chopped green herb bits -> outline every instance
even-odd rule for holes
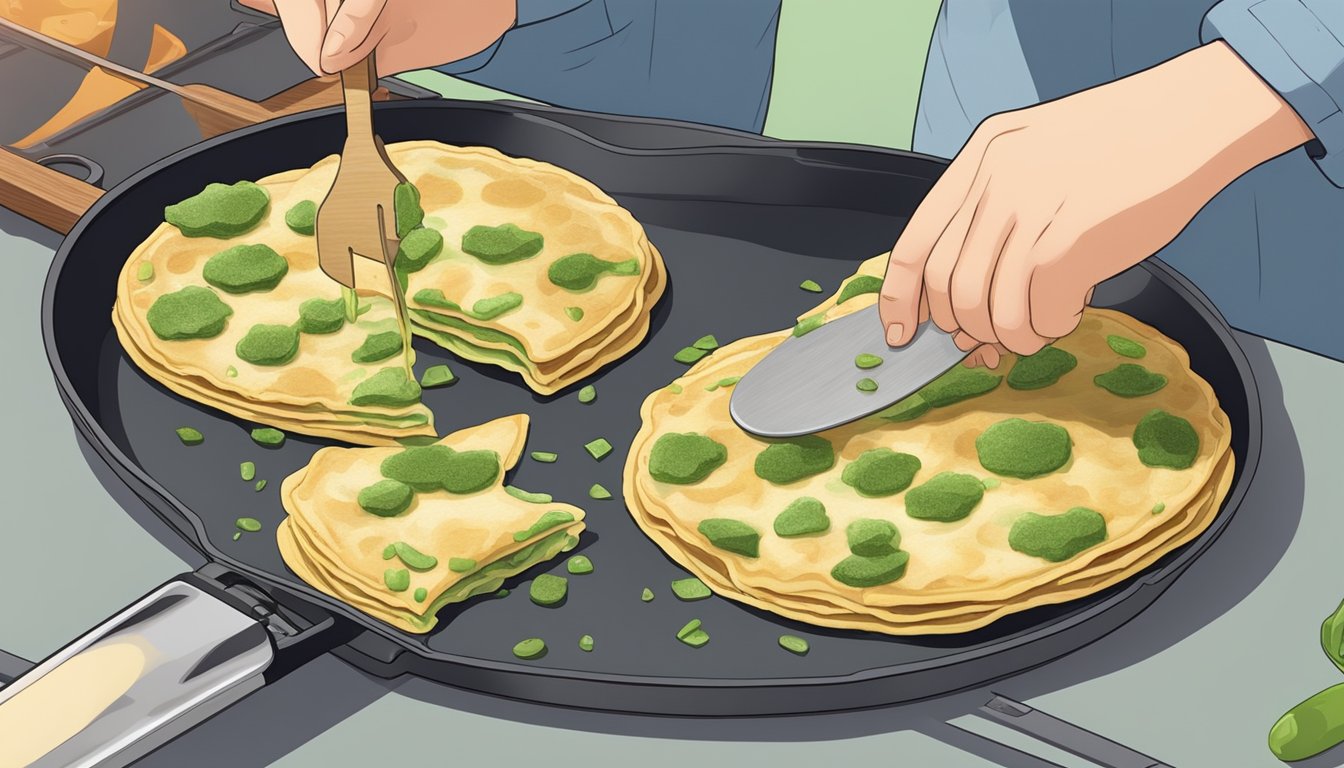
[[[985,394],[996,389],[1004,376],[992,374],[981,368],[968,368],[963,365],[957,365],[927,385],[918,392],[933,408],[943,407]]]
[[[262,479],[257,481],[254,487],[255,491],[258,492],[262,491],[267,485],[267,479]]]
[[[175,430],[177,436],[182,443],[187,446],[193,446],[201,444],[204,439],[203,434],[197,429],[190,427],[180,427]]]
[[[1054,384],[1063,376],[1077,367],[1077,358],[1067,351],[1051,346],[1046,346],[1034,354],[1018,358],[1007,376],[1007,382],[1010,388],[1021,390],[1032,390],[1044,388]]]
[[[790,484],[826,471],[835,465],[834,447],[825,439],[813,434],[771,443],[756,456],[754,470],[757,476],[772,483],[780,485]]]
[[[409,571],[403,568],[395,568],[384,570],[384,582],[386,587],[393,592],[402,592],[409,588],[410,580],[410,576]]]
[[[302,200],[294,205],[285,213],[284,218],[286,225],[297,234],[306,235],[313,235],[315,231],[315,219],[317,211],[317,203],[312,200]]]
[[[882,278],[873,276],[861,275],[853,278],[845,283],[837,300],[837,305],[842,304],[860,295],[879,292],[883,282]]]
[[[982,466],[994,474],[1022,479],[1030,479],[1058,470],[1068,462],[1071,456],[1071,438],[1064,428],[1051,423],[1027,421],[1019,418],[1011,418],[993,424],[976,438],[977,455]]]
[[[709,352],[713,351],[720,346],[718,341],[713,334],[707,334],[698,339],[691,345],[693,348]]]
[[[522,305],[524,297],[515,292],[507,292],[499,295],[481,299],[473,303],[472,310],[469,314],[479,320],[491,320]]]
[[[734,519],[726,518],[708,518],[700,522],[697,527],[698,532],[708,540],[710,544],[720,549],[748,557],[759,557],[759,546],[760,534],[748,524]]]
[[[641,596],[641,600],[646,603],[654,600],[655,596],[653,592],[650,588],[645,587],[642,591]]]
[[[729,376],[721,379],[705,387],[705,391],[714,391],[720,388],[724,388],[733,386],[740,380],[741,376]]]
[[[351,359],[357,363],[372,363],[384,360],[402,351],[403,343],[400,333],[396,331],[388,331],[368,335],[360,347],[352,352]]]
[[[592,385],[586,385],[580,389],[577,395],[577,398],[580,403],[588,404],[594,402],[596,398],[596,388]]]
[[[578,322],[583,319],[585,313],[582,307],[571,306],[569,307],[565,307],[564,311],[571,321]]]
[[[800,656],[806,655],[810,651],[810,646],[807,640],[801,637],[785,634],[778,638],[778,645],[785,650]]]
[[[952,522],[966,518],[982,500],[985,487],[979,479],[971,475],[945,471],[935,476],[921,485],[912,488],[904,495],[907,514],[914,519]]]
[[[540,574],[532,581],[529,588],[529,596],[532,602],[542,606],[554,606],[566,599],[568,580],[564,577],[557,576],[550,574]]]
[[[249,517],[238,517],[235,522],[236,527],[241,531],[248,532],[257,532],[261,530],[261,524],[257,519]]]
[[[689,646],[696,648],[703,647],[709,640],[709,635],[702,627],[702,623],[700,619],[692,619],[677,632],[677,639]]]
[[[726,463],[727,455],[726,447],[712,439],[696,433],[666,433],[656,440],[650,451],[649,472],[654,479],[660,482],[682,485],[695,484],[705,479],[716,469]]]
[[[357,502],[364,511],[381,517],[390,517],[402,514],[410,505],[414,496],[414,490],[408,485],[393,479],[384,479],[364,488],[358,493]]]
[[[802,281],[799,287],[806,292],[818,293],[822,292],[822,288],[816,281],[809,279]]]
[[[594,640],[592,636],[584,634],[586,635],[581,636],[578,642],[578,645],[581,651],[590,652],[594,649]]]
[[[533,451],[530,455],[533,460],[542,463],[554,463],[558,458],[558,454],[553,452],[539,451]]]
[[[138,266],[137,273],[137,279],[144,283],[152,280],[155,274],[153,264],[147,261],[142,263]]]
[[[234,378],[238,376],[238,372],[235,366],[230,365],[226,368],[225,375],[230,378]]]
[[[788,538],[820,533],[829,530],[830,521],[822,502],[816,498],[803,496],[790,503],[774,520],[773,528],[777,536]]]
[[[457,378],[448,366],[443,364],[430,366],[421,374],[420,385],[423,388],[430,388],[444,386],[457,382]]]
[[[1160,514],[1165,511],[1166,506],[1164,502],[1159,502],[1152,507],[1151,514],[1156,515]]]
[[[251,327],[244,337],[236,343],[235,352],[239,358],[254,365],[271,367],[285,365],[295,357],[299,349],[299,331],[293,326],[274,324],[258,324]]]
[[[475,559],[467,558],[454,557],[449,559],[448,564],[449,570],[456,573],[463,573],[471,571],[476,568],[477,562]]]
[[[393,198],[396,229],[397,238],[405,238],[413,230],[422,224],[424,212],[420,204],[421,198],[419,190],[409,182],[403,182],[396,185]]]
[[[857,588],[864,588],[877,586],[895,581],[903,577],[909,558],[909,552],[899,550],[875,557],[856,555],[847,557],[834,567],[831,572],[832,578],[845,585]]]
[[[863,392],[873,392],[877,390],[878,386],[877,382],[871,378],[865,377],[860,379],[856,383],[856,389]]]
[[[801,337],[825,324],[826,321],[823,312],[815,315],[805,318],[797,323],[794,327],[792,333],[793,337]]]
[[[544,656],[547,649],[544,640],[537,638],[529,638],[519,642],[513,647],[512,651],[515,657],[525,660],[532,660],[540,658]]]
[[[709,353],[707,351],[693,347],[684,347],[673,355],[673,359],[678,362],[685,364],[693,364]]]
[[[1138,459],[1147,466],[1174,469],[1186,469],[1192,465],[1199,452],[1199,436],[1187,420],[1158,409],[1151,411],[1140,420],[1133,433],[1132,441],[1138,452]]]
[[[146,314],[146,320],[157,337],[165,341],[213,338],[221,333],[233,311],[213,290],[199,286],[186,286],[180,290],[157,297]]]
[[[510,594],[510,590],[506,588],[501,588],[493,595],[497,598],[502,598],[506,597]]]
[[[901,422],[913,420],[933,409],[931,404],[918,392],[902,400],[887,409],[877,413],[875,417],[894,422]]]
[[[398,407],[420,402],[421,388],[415,380],[408,378],[404,369],[400,367],[389,367],[379,371],[355,387],[349,403],[358,406],[379,406]]]
[[[594,567],[591,561],[587,556],[581,555],[577,555],[569,558],[566,565],[567,572],[573,575],[585,575],[594,572]]]
[[[421,587],[416,589],[413,594],[414,600],[417,602],[424,602],[427,597],[428,593],[425,588]]]
[[[256,470],[254,462],[249,461],[245,461],[240,463],[240,476],[242,480],[250,482],[254,479]]]
[[[391,544],[394,554],[407,566],[413,570],[420,571],[427,571],[437,567],[438,561],[436,557],[422,553],[406,542],[398,541]]]
[[[601,277],[607,274],[619,276],[632,276],[640,274],[639,262],[635,259],[620,261],[606,261],[587,253],[576,253],[562,257],[551,264],[546,272],[551,284],[572,292],[583,292],[591,289]]]
[[[461,242],[462,251],[488,264],[495,265],[503,265],[533,257],[542,250],[544,240],[540,233],[524,230],[513,224],[507,223],[496,227],[484,226],[472,226],[463,236]]]
[[[561,510],[553,510],[545,513],[531,526],[527,530],[514,532],[513,536],[514,542],[522,542],[558,526],[575,521],[572,513]]]
[[[444,241],[441,233],[436,229],[420,227],[412,230],[400,240],[395,261],[396,268],[407,275],[420,271],[442,251]]]
[[[1105,540],[1107,535],[1105,520],[1098,512],[1082,507],[1075,507],[1062,514],[1048,515],[1026,512],[1015,520],[1009,532],[1008,542],[1012,549],[1023,554],[1043,559],[1049,562],[1062,562]]]
[[[584,445],[585,450],[596,460],[600,461],[613,450],[612,445],[604,438],[598,438],[589,442]]]
[[[1166,386],[1167,378],[1161,374],[1150,371],[1141,365],[1130,363],[1123,363],[1109,371],[1095,376],[1093,380],[1096,385],[1119,397],[1132,398],[1143,396],[1157,392]]]
[[[266,189],[250,181],[240,181],[234,184],[210,183],[201,192],[178,203],[164,207],[165,222],[177,227],[185,237],[208,237],[225,239],[247,232],[260,223],[268,211],[270,199]]]
[[[853,520],[846,528],[846,538],[849,549],[853,554],[866,557],[877,557],[890,554],[899,548],[900,536],[896,527],[887,520],[868,518]]]
[[[457,494],[475,493],[489,487],[501,473],[499,455],[491,450],[457,451],[444,445],[411,446],[384,459],[379,468],[384,477],[400,481],[418,490],[427,492],[440,489]]]
[[[231,247],[210,257],[203,267],[202,276],[207,283],[230,294],[240,294],[262,291],[269,291],[275,288],[287,274],[289,267],[287,260],[269,246],[261,244],[245,244]]]
[[[905,490],[922,467],[921,461],[914,455],[894,451],[887,448],[876,448],[865,451],[844,468],[841,479],[843,483],[855,489],[860,495],[870,497],[886,497]]]
[[[300,304],[299,313],[300,317],[299,326],[301,331],[308,334],[321,335],[333,333],[341,329],[346,321],[344,302],[342,298],[328,300],[319,298],[307,299]]]
[[[699,579],[694,577],[690,577],[671,581],[671,588],[675,596],[680,600],[689,602],[709,598],[712,594],[711,590]]]
[[[883,359],[876,355],[868,353],[862,353],[855,357],[855,366],[861,369],[870,369],[878,367],[883,363]]]
[[[232,541],[236,541],[240,540],[242,535],[241,532],[235,532],[232,536]]]
[[[683,392],[683,388],[679,383],[674,382],[667,385],[666,389],[673,394],[680,394]]]
[[[589,488],[588,495],[591,499],[598,500],[608,500],[612,498],[612,495],[610,491],[600,484],[595,483]]]
[[[552,503],[553,499],[551,494],[536,492],[528,492],[516,487],[512,485],[505,485],[504,489],[509,495],[526,502],[540,504]]]
[[[286,438],[285,433],[280,430],[268,427],[252,429],[250,435],[252,440],[259,445],[271,447],[277,447],[283,445]]]
[[[1146,348],[1141,344],[1127,338],[1116,335],[1107,335],[1107,343],[1110,348],[1118,354],[1125,357],[1136,359],[1143,358],[1146,354]]]

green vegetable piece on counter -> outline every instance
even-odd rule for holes
[[[809,292],[818,293],[822,292],[822,288],[816,281],[809,279],[802,281],[799,287],[803,290]]]
[[[774,520],[773,529],[778,536],[789,538],[829,531],[830,521],[823,503],[816,498],[804,496],[790,503]]]
[[[702,623],[700,619],[693,619],[685,625],[678,631],[677,636],[678,640],[692,647],[697,648],[701,647],[709,641],[709,635],[702,627]]]
[[[1071,438],[1064,428],[1051,423],[1027,421],[1019,418],[1011,418],[993,424],[976,438],[976,449],[980,463],[985,469],[998,475],[1026,479],[1037,477],[1058,470],[1068,462],[1071,456]]]
[[[584,445],[585,450],[589,453],[592,458],[599,461],[611,452],[613,448],[609,442],[604,438],[598,438],[589,442]]]
[[[384,570],[384,581],[385,585],[390,591],[397,592],[402,592],[409,588],[410,580],[410,576],[409,571],[403,568],[395,568]]]
[[[374,406],[397,407],[409,405],[420,401],[421,389],[418,383],[412,379],[408,379],[404,369],[400,367],[389,367],[379,371],[355,387],[350,403],[357,406]]]
[[[801,337],[825,324],[826,321],[823,313],[819,313],[814,315],[807,317],[797,322],[791,332],[794,337]]]
[[[236,542],[240,540],[242,535],[241,532],[235,532],[232,536],[232,540]]]
[[[510,590],[506,588],[501,588],[493,595],[497,598],[501,598],[506,597],[510,594]]]
[[[860,379],[856,383],[856,389],[863,392],[873,392],[878,389],[878,385],[876,381],[870,378],[865,377]]]
[[[505,485],[504,489],[509,495],[526,502],[541,504],[551,503],[553,500],[552,494],[528,492],[511,485]]]
[[[298,234],[312,236],[315,232],[315,220],[317,212],[317,203],[312,200],[302,200],[289,208],[284,215],[284,221],[291,230]]]
[[[414,600],[417,602],[424,602],[427,597],[428,593],[425,588],[421,587],[416,589],[413,594]]]
[[[1000,375],[994,375],[981,368],[969,368],[958,364],[917,392],[933,407],[944,407],[985,394],[995,389],[1004,378]]]
[[[422,388],[431,388],[449,385],[457,381],[456,376],[447,365],[443,364],[429,366],[421,375],[420,384]]]
[[[427,492],[441,489],[456,494],[467,494],[480,491],[490,486],[501,473],[498,454],[491,450],[457,451],[447,446],[430,445],[409,447],[384,459],[379,468],[383,476],[406,484],[418,491]]]
[[[342,328],[345,322],[344,302],[341,298],[329,300],[317,298],[306,300],[300,304],[299,310],[300,322],[300,330],[304,333],[318,335],[334,333]]]
[[[597,500],[608,500],[612,498],[612,495],[610,491],[600,484],[593,483],[588,492],[588,496],[592,499]]]
[[[247,333],[235,346],[235,352],[240,359],[258,366],[281,366],[291,361],[297,354],[299,347],[299,333],[293,326],[274,324],[258,324],[251,327]]]
[[[266,244],[234,246],[212,256],[204,264],[202,275],[206,282],[219,289],[232,294],[241,294],[259,291],[269,291],[275,288],[287,274],[289,266],[285,258]]]
[[[646,587],[642,591],[641,596],[641,600],[646,603],[654,600],[655,596],[651,589]]]
[[[261,492],[267,485],[267,479],[261,479],[256,482],[254,489],[257,492]]]
[[[266,215],[269,208],[270,196],[264,188],[250,181],[240,181],[234,184],[210,183],[201,192],[178,203],[164,207],[165,222],[176,226],[185,237],[208,237],[224,239],[242,234],[256,227]]]
[[[1107,343],[1113,351],[1122,356],[1135,359],[1143,358],[1146,354],[1146,348],[1141,344],[1130,339],[1116,335],[1107,335]]]
[[[400,240],[395,262],[397,268],[408,274],[418,272],[434,259],[442,250],[444,243],[442,234],[436,229],[420,227],[411,230]]]
[[[261,530],[261,523],[254,518],[248,517],[239,517],[235,522],[236,527],[241,531],[248,532],[257,532]]]
[[[714,440],[697,433],[667,433],[657,439],[649,453],[649,473],[656,481],[679,485],[687,485],[699,483],[727,461],[726,447]]]
[[[197,429],[190,427],[180,427],[175,430],[177,436],[184,446],[193,446],[201,444],[204,439],[203,434]]]
[[[251,482],[255,477],[255,472],[256,470],[254,462],[249,461],[245,461],[240,463],[240,476],[243,481]]]
[[[594,640],[592,636],[584,634],[586,635],[581,636],[578,642],[578,645],[581,650],[585,652],[591,652],[594,647]]]
[[[737,520],[726,518],[710,518],[700,522],[697,527],[698,532],[708,540],[711,545],[729,552],[754,558],[759,556],[759,546],[760,534],[748,524]]]
[[[449,570],[456,573],[463,573],[471,571],[476,568],[477,562],[475,559],[467,558],[454,557],[449,559],[448,564]]]
[[[1132,442],[1137,449],[1140,461],[1150,467],[1161,467],[1175,469],[1185,469],[1192,465],[1199,452],[1199,436],[1187,420],[1161,410],[1153,410],[1142,418],[1133,433]]]
[[[461,245],[463,251],[488,264],[495,265],[504,265],[533,257],[542,250],[544,240],[540,233],[524,230],[513,224],[507,223],[497,227],[483,226],[473,226],[463,235]]]
[[[562,257],[551,264],[546,273],[551,284],[572,292],[583,292],[592,289],[600,278],[607,274],[618,276],[633,276],[641,274],[638,260],[632,259],[621,261],[606,261],[587,253],[576,253]]]
[[[972,475],[947,471],[940,473],[924,483],[909,490],[904,497],[907,514],[916,519],[943,522],[952,522],[966,518],[982,500],[985,489],[984,484]]]
[[[1021,390],[1032,390],[1044,388],[1054,384],[1064,375],[1077,366],[1077,358],[1067,351],[1051,346],[1046,346],[1034,354],[1019,358],[1007,375],[1007,382],[1010,388]]]
[[[395,187],[393,200],[396,225],[396,233],[399,239],[407,237],[411,231],[420,226],[423,222],[424,212],[420,204],[421,196],[418,189],[410,183],[402,182]]]
[[[672,580],[670,586],[675,596],[680,600],[689,602],[709,598],[712,594],[711,590],[699,579],[694,577]]]
[[[530,455],[532,459],[540,463],[554,463],[558,458],[558,454],[553,452],[537,451],[533,451]]]
[[[357,496],[357,502],[364,511],[382,517],[392,517],[400,514],[409,508],[414,496],[414,490],[409,486],[396,480],[384,479],[362,489]]]
[[[592,385],[586,385],[580,389],[577,395],[577,398],[580,403],[588,404],[594,402],[596,398],[596,388]]]
[[[531,526],[523,531],[518,531],[513,534],[514,542],[523,542],[551,529],[574,521],[574,516],[570,512],[559,510],[553,510],[545,513]]]
[[[909,552],[899,550],[875,557],[868,557],[857,555],[850,555],[832,568],[831,575],[838,582],[856,588],[865,588],[878,586],[898,580],[903,577],[909,558]]]
[[[891,422],[900,422],[911,421],[928,412],[932,407],[924,397],[917,392],[902,400],[887,409],[876,414],[877,417]]]
[[[137,269],[137,279],[142,282],[146,282],[150,281],[154,278],[155,272],[153,264],[147,261],[141,263]]]
[[[1124,363],[1109,371],[1094,377],[1094,384],[1118,396],[1130,398],[1143,396],[1157,392],[1166,386],[1167,378],[1160,374],[1153,372],[1138,364]]]
[[[843,469],[841,480],[863,496],[872,497],[883,497],[892,495],[906,489],[923,465],[918,458],[910,454],[897,452],[887,448],[868,449]]]
[[[534,660],[543,657],[546,653],[547,649],[544,640],[537,638],[529,638],[519,642],[513,647],[512,651],[515,657],[525,660]]]
[[[898,529],[890,521],[868,518],[861,518],[850,523],[846,528],[846,538],[848,547],[853,554],[866,557],[878,557],[888,555],[899,549],[900,537]]]
[[[691,346],[695,348],[709,352],[716,350],[720,346],[718,341],[713,334],[707,334],[696,340]]]
[[[402,351],[403,343],[399,331],[388,331],[379,333],[369,334],[361,345],[351,355],[353,362],[364,364],[382,361],[395,355]]]
[[[835,463],[835,454],[831,442],[813,434],[772,443],[758,454],[754,463],[755,474],[760,478],[779,485],[791,484],[831,469]]]
[[[159,296],[147,311],[146,319],[152,331],[162,340],[177,340],[213,338],[221,333],[233,311],[213,290],[199,286],[187,286],[177,291]]]
[[[532,602],[542,606],[554,606],[560,603],[566,598],[568,581],[566,578],[549,574],[540,574],[532,581],[529,588],[529,596]]]
[[[280,430],[268,427],[251,429],[250,435],[252,440],[259,445],[271,447],[277,447],[283,445],[286,439],[285,433]]]
[[[507,292],[499,295],[478,300],[474,303],[470,314],[476,319],[484,321],[492,320],[508,312],[521,306],[524,298],[516,292]]]
[[[1107,535],[1105,520],[1099,513],[1087,508],[1075,507],[1064,513],[1053,515],[1043,515],[1031,512],[1024,513],[1015,520],[1009,532],[1009,545],[1015,551],[1052,562],[1062,562],[1105,540]]]
[[[855,277],[844,285],[837,300],[837,305],[842,304],[860,295],[879,292],[883,282],[882,278],[864,275]]]
[[[721,379],[705,387],[705,391],[714,391],[721,388],[731,387],[740,381],[741,376],[729,376]]]
[[[594,567],[590,559],[583,555],[577,555],[568,559],[566,566],[567,572],[573,575],[585,575],[594,572]]]
[[[810,651],[810,646],[807,640],[801,637],[785,634],[778,638],[778,645],[785,650],[800,656],[806,655]]]
[[[678,362],[685,364],[692,364],[698,361],[707,355],[707,351],[693,347],[684,347],[673,355],[673,359]]]
[[[585,314],[583,308],[575,306],[565,307],[564,310],[565,314],[574,322],[578,322],[582,320]]]
[[[868,353],[862,353],[856,356],[855,363],[856,367],[863,369],[870,369],[878,367],[883,363],[883,359],[876,355]]]
[[[423,571],[431,570],[437,566],[438,560],[433,556],[422,553],[407,543],[399,541],[390,545],[396,557],[412,570]]]

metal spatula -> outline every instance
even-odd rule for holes
[[[888,347],[876,305],[829,322],[803,335],[788,338],[748,371],[733,388],[729,412],[740,427],[759,436],[776,438],[791,437],[823,431],[876,412],[902,400],[963,360],[968,355],[957,347],[950,336],[930,322],[923,323],[910,343],[900,348]],[[861,353],[882,357],[881,365],[863,370],[855,362]],[[861,391],[856,384],[865,377],[877,383],[875,391]]]

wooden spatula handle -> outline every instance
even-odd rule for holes
[[[62,234],[67,234],[77,221],[103,194],[103,190],[53,169],[41,165],[11,152],[0,149],[0,205],[16,212]]]
[[[348,141],[356,143],[362,149],[374,143],[374,133],[372,123],[372,92],[377,85],[374,53],[370,54],[355,65],[341,73],[341,79],[344,99]]]

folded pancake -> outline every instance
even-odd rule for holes
[[[724,596],[809,623],[895,634],[941,634],[969,631],[1026,608],[1080,598],[1123,581],[1208,528],[1229,488],[1234,467],[1229,423],[1209,385],[1191,370],[1185,350],[1153,328],[1121,313],[1089,308],[1076,332],[1029,359],[1008,355],[996,371],[958,367],[900,404],[854,423],[797,440],[764,440],[739,430],[727,411],[734,381],[791,333],[787,331],[744,339],[720,348],[668,387],[649,395],[625,470],[624,497],[638,524],[664,551]],[[827,302],[800,318],[805,327],[873,304],[885,257],[868,261]]]
[[[517,414],[453,433],[432,445],[407,448],[325,448],[317,452],[307,466],[285,479],[280,494],[288,516],[277,529],[277,541],[286,564],[308,584],[377,618],[409,632],[426,633],[434,627],[440,607],[496,590],[505,579],[572,548],[584,527],[584,510],[563,503],[530,501],[506,491],[502,475],[519,460],[527,435],[528,417]]]

